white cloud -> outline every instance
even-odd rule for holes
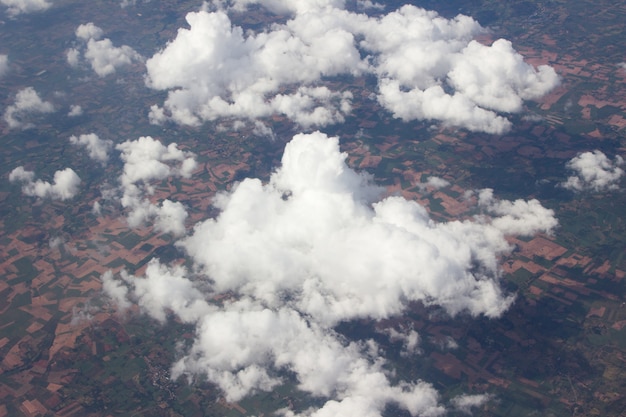
[[[475,41],[471,41],[462,51],[453,64],[452,69],[448,73],[449,82],[460,93],[469,98],[480,107],[509,113],[522,111],[523,100],[540,97],[553,88],[558,82],[557,75],[551,67],[545,65],[539,66],[536,70],[523,61],[523,57],[513,49],[511,42],[503,39],[498,39],[490,46],[483,45]]]
[[[0,78],[4,77],[8,72],[9,71],[8,56],[4,54],[0,54]]]
[[[356,5],[358,10],[384,10],[385,6],[384,4],[376,2],[374,2],[370,0],[357,0]]]
[[[407,6],[378,18],[346,11],[342,1],[274,1],[261,3],[275,13],[289,13],[293,16],[284,25],[275,24],[259,33],[246,32],[231,23],[226,11],[188,13],[186,18],[190,28],[179,29],[177,37],[147,61],[147,86],[169,92],[163,107],[153,106],[150,119],[158,124],[169,118],[181,124],[195,125],[222,117],[253,119],[281,114],[305,127],[341,122],[351,109],[352,95],[333,90],[324,80],[332,76],[374,74],[378,80],[378,103],[403,120],[430,119],[478,131],[501,133],[509,129],[510,123],[502,113],[520,112],[524,100],[539,98],[559,83],[553,68],[542,66],[536,69],[524,62],[508,41],[501,39],[486,47],[471,39],[484,30],[471,18],[462,15],[450,20],[413,6]],[[234,1],[233,8],[240,10],[257,1]]]
[[[579,154],[568,162],[565,166],[575,174],[569,177],[560,186],[578,192],[588,190],[599,192],[607,190],[614,190],[619,188],[618,184],[620,180],[624,175],[624,171],[620,166],[624,165],[624,160],[621,156],[616,155],[615,160],[611,161],[604,153],[598,150],[591,152],[586,152]]]
[[[188,214],[182,203],[178,202],[173,202],[168,199],[164,200],[159,204],[155,204],[146,198],[141,198],[134,196],[130,198],[126,194],[122,200],[125,208],[129,209],[127,217],[127,222],[130,227],[138,227],[154,219],[154,226],[157,231],[174,234],[176,236],[184,235],[186,231],[185,224]]]
[[[58,237],[51,238],[49,241],[49,245],[50,249],[58,249],[64,247],[65,243],[64,239],[62,237],[56,236]]]
[[[174,175],[179,175],[185,178],[189,178],[196,166],[195,162],[195,158],[192,153],[183,151],[179,149],[177,143],[172,143],[167,146],[165,146],[159,141],[149,136],[132,141],[126,141],[120,144],[116,145],[116,149],[121,152],[121,158],[125,163],[121,181],[123,186],[128,186],[136,184],[140,182],[146,183],[153,180],[159,180]],[[178,166],[170,166],[170,163],[178,163]]]
[[[32,182],[35,177],[35,172],[26,170],[22,166],[18,166],[10,172],[9,177],[9,182]]]
[[[529,201],[519,200],[514,201],[500,200],[494,198],[492,189],[484,189],[479,191],[478,200],[479,205],[486,208],[491,213],[499,216],[491,221],[491,224],[506,234],[513,235],[531,235],[540,231],[549,234],[558,225],[558,221],[554,216],[554,211],[543,207],[539,201],[535,199]]]
[[[81,51],[84,58],[100,78],[114,73],[121,67],[126,66],[143,59],[140,55],[130,47],[126,45],[119,47],[114,46],[109,38],[101,39],[104,33],[103,30],[91,22],[79,25],[75,32],[77,38],[84,43],[78,48],[72,48],[67,51],[67,61],[73,67],[79,66],[81,59]]]
[[[49,198],[53,200],[65,200],[73,198],[77,194],[79,185],[81,181],[77,174],[71,168],[67,168],[63,170],[56,171],[54,175],[54,182],[52,183],[40,180],[35,180],[35,176],[34,172],[25,170],[20,166],[12,170],[9,177],[10,182],[18,182],[22,183],[22,192],[26,195],[41,198]]]
[[[407,331],[399,331],[393,328],[386,329],[386,333],[389,337],[390,341],[395,342],[400,341],[403,345],[403,349],[401,352],[401,356],[410,356],[416,354],[421,353],[419,347],[420,339],[419,335],[415,330],[411,329]]]
[[[217,198],[216,205],[223,211],[219,217],[196,225],[193,234],[181,243],[196,262],[204,266],[214,281],[216,291],[237,291],[272,305],[280,302],[281,294],[299,289],[298,309],[328,323],[360,317],[383,318],[400,312],[411,299],[439,303],[453,314],[466,310],[473,314],[499,315],[511,301],[501,293],[497,283],[497,255],[508,249],[503,233],[529,233],[548,229],[554,214],[531,202],[527,208],[521,203],[493,202],[489,209],[502,216],[483,223],[462,222],[434,223],[423,207],[398,197],[390,197],[369,206],[376,194],[365,178],[351,171],[344,163],[345,156],[337,151],[337,139],[327,139],[321,132],[310,135],[297,135],[286,148],[282,166],[267,185],[253,179],[243,180],[232,193]],[[477,275],[471,273],[478,263],[484,272]],[[250,262],[241,263],[240,256]]]
[[[111,41],[107,38],[98,41],[91,39],[87,42],[87,49],[84,53],[85,58],[90,62],[92,69],[96,72],[98,76],[103,77],[115,73],[118,68],[126,65],[130,65],[133,61],[141,61],[141,56],[128,46],[124,45],[120,47],[114,47]]]
[[[132,304],[127,300],[128,292],[128,288],[121,282],[114,278],[112,271],[106,271],[101,277],[102,281],[102,285],[103,291],[117,304],[118,311],[122,312],[130,308]]]
[[[133,6],[137,5],[137,0],[122,0],[120,4],[121,8],[125,8],[131,6]],[[149,0],[143,0],[143,3],[148,3],[151,1]]]
[[[50,113],[54,111],[54,106],[49,102],[42,100],[36,91],[30,86],[19,91],[16,95],[14,104],[7,107],[4,113],[4,119],[10,128],[13,129],[19,128],[26,129],[32,127],[33,125],[29,120],[31,115],[37,115]]]
[[[420,183],[416,185],[422,190],[422,191],[428,189],[426,188],[431,188],[435,190],[436,190],[450,186],[450,182],[442,178],[435,176],[430,176],[425,183]]]
[[[0,0],[0,3],[8,7],[7,12],[8,15],[13,17],[20,14],[41,11],[46,10],[53,5],[47,0]]]
[[[480,394],[478,395],[463,395],[453,398],[451,402],[455,409],[467,414],[472,414],[472,408],[479,407],[483,405],[492,399],[491,395]]]
[[[80,52],[78,49],[74,48],[70,48],[66,53],[66,58],[69,65],[74,68],[78,67],[80,64]]]
[[[89,154],[89,157],[94,160],[99,162],[104,165],[106,164],[109,158],[109,153],[114,143],[110,140],[105,140],[101,139],[94,133],[89,134],[82,134],[78,136],[73,135],[69,139],[70,143],[76,146],[81,146],[86,148]]]
[[[97,201],[96,200],[93,204],[92,209],[92,214],[96,216],[100,216],[102,213],[102,209],[101,204]]]
[[[154,218],[157,230],[180,235],[185,233],[184,223],[188,214],[181,203],[166,200],[158,204],[154,204],[145,196],[153,193],[150,181],[161,180],[173,176],[180,176],[184,178],[189,178],[197,166],[194,153],[181,151],[175,142],[167,146],[149,136],[140,138],[134,141],[127,141],[116,146],[116,150],[121,151],[121,158],[124,162],[123,172],[119,179],[123,195],[121,199],[122,206],[129,210],[127,218],[130,227],[137,227]]]
[[[241,28],[233,27],[227,15],[222,12],[210,13],[202,12],[190,13],[186,17],[191,29],[180,29],[177,38],[147,61],[147,84],[154,89],[171,90],[163,108],[176,122],[192,125],[222,117],[256,118],[278,113],[283,114],[305,126],[332,123],[343,120],[343,116],[349,109],[349,93],[334,92],[325,87],[311,85],[323,75],[329,76],[350,72],[351,68],[361,66],[358,52],[353,44],[352,35],[339,29],[330,32],[313,42],[304,42],[285,28],[256,35],[245,36]],[[156,106],[153,116],[162,115],[162,111]],[[293,86],[286,92],[278,92],[284,86]]]
[[[70,106],[70,110],[68,113],[68,117],[77,117],[83,115],[84,112],[83,111],[82,107],[79,105],[72,105]]]
[[[76,37],[85,41],[87,41],[90,39],[98,40],[102,37],[104,33],[102,29],[97,26],[92,22],[87,23],[79,25],[75,31]]]
[[[523,222],[533,212],[548,216],[532,204],[528,208],[519,202],[507,204],[484,192],[483,205],[498,215],[494,218],[436,223],[421,206],[397,196],[380,199],[381,189],[371,184],[371,177],[351,170],[345,163],[346,155],[340,152],[338,140],[318,132],[296,135],[285,149],[281,165],[266,184],[257,179],[247,179],[216,198],[215,205],[221,212],[216,218],[197,223],[192,234],[178,242],[194,263],[194,278],[183,268],[166,266],[152,260],[144,277],[133,277],[125,273],[116,281],[128,289],[123,300],[131,300],[153,317],[162,321],[171,313],[196,326],[196,339],[186,355],[173,365],[172,377],[188,374],[202,374],[222,389],[227,399],[236,401],[258,390],[268,391],[284,381],[286,370],[296,378],[299,389],[326,400],[323,406],[301,414],[311,416],[361,415],[378,416],[390,402],[416,415],[433,416],[444,413],[435,388],[421,381],[392,383],[374,342],[347,342],[333,330],[339,322],[364,318],[383,319],[403,313],[411,301],[441,306],[451,314],[465,313],[497,317],[512,303],[512,297],[503,293],[499,286],[498,257],[510,249],[504,235],[512,230],[526,233],[547,229],[546,222],[531,221],[525,228],[509,226],[509,222]],[[389,335],[403,342],[407,355],[419,350],[419,335],[408,328]],[[162,177],[161,169],[154,167],[141,174],[127,174],[133,178]],[[216,304],[208,300],[224,292],[234,295]],[[124,290],[114,286],[111,296],[117,299]]]
[[[345,5],[345,0],[269,0],[261,2],[258,0],[235,0],[229,2],[232,8],[240,11],[244,10],[249,6],[255,4],[261,4],[266,8],[276,14],[300,14],[314,12],[325,9],[343,9]],[[223,4],[227,2],[223,0],[218,0],[214,3],[225,5]]]

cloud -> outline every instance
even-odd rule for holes
[[[261,4],[272,12],[292,15],[285,24],[275,24],[258,33],[246,31],[232,24],[226,10],[191,12],[185,17],[190,28],[181,28],[174,40],[148,60],[146,82],[153,89],[169,91],[163,106],[154,105],[151,111],[151,120],[157,124],[169,119],[181,124],[194,125],[219,118],[254,119],[280,114],[304,127],[321,126],[341,122],[350,113],[354,97],[348,92],[334,91],[327,81],[331,77],[374,75],[378,81],[377,102],[396,117],[405,120],[433,120],[477,131],[501,133],[510,128],[510,123],[502,113],[520,112],[523,108],[523,101],[540,97],[557,85],[560,79],[548,65],[536,69],[524,62],[508,41],[500,39],[488,47],[471,39],[484,31],[477,22],[465,15],[449,20],[415,6],[406,6],[378,18],[346,11],[342,1],[306,1],[290,2],[275,0]],[[235,1],[231,7],[237,11],[257,1]]]
[[[233,27],[227,15],[222,12],[210,13],[202,12],[189,13],[186,18],[190,28],[179,30],[176,39],[146,62],[148,71],[147,83],[150,87],[161,90],[173,89],[169,94],[164,107],[171,118],[180,123],[194,125],[221,117],[253,118],[265,117],[275,113],[283,114],[303,125],[320,125],[343,121],[343,116],[349,109],[350,93],[334,92],[323,86],[311,85],[323,75],[328,76],[337,75],[359,65],[358,51],[354,48],[351,35],[344,31],[332,31],[314,42],[306,43],[285,29],[246,36],[241,28]],[[291,86],[287,91],[278,93],[285,86]],[[327,44],[332,40],[333,46]]]
[[[4,77],[8,72],[9,71],[8,56],[4,54],[0,54],[0,78]]]
[[[434,222],[423,207],[399,197],[382,198],[382,189],[372,184],[372,177],[353,171],[347,166],[337,138],[318,132],[297,135],[286,145],[281,164],[266,184],[252,177],[241,182],[230,191],[216,196],[215,204],[221,214],[195,225],[193,233],[178,242],[193,263],[193,275],[182,267],[168,267],[153,259],[142,278],[123,273],[116,281],[127,289],[113,288],[112,299],[122,294],[151,316],[163,322],[172,312],[185,322],[196,325],[196,339],[183,358],[173,365],[172,376],[203,374],[220,388],[231,402],[257,391],[269,391],[293,374],[300,390],[325,399],[323,406],[297,415],[318,416],[353,415],[381,415],[387,404],[395,404],[415,415],[441,415],[444,411],[434,387],[421,381],[392,383],[375,342],[348,342],[333,330],[338,323],[358,319],[383,319],[401,314],[414,302],[440,306],[452,315],[462,313],[497,317],[511,305],[513,297],[503,293],[499,286],[499,256],[511,250],[504,236],[511,231],[529,233],[549,229],[548,222],[536,221],[531,214],[550,215],[532,203],[499,201],[485,190],[482,200],[483,208],[496,213],[494,218],[483,216],[474,221]],[[418,352],[419,335],[413,330],[391,333],[390,337],[403,342],[406,354]],[[225,293],[232,296],[214,304],[210,299]],[[147,177],[161,176],[155,167]],[[515,222],[525,222],[529,217],[532,221],[522,228]]]
[[[70,48],[66,53],[66,58],[69,65],[74,68],[78,67],[80,64],[80,52],[78,49],[74,48]]]
[[[102,37],[104,33],[102,29],[97,26],[92,22],[87,23],[79,25],[75,31],[76,37],[85,41],[87,41],[90,39],[98,40]]]
[[[130,6],[134,6],[137,5],[137,0],[122,0],[120,4],[121,9],[122,8],[125,8]],[[143,3],[148,3],[151,1],[149,0],[143,0]]]
[[[49,102],[42,100],[33,87],[28,87],[19,91],[16,95],[14,104],[7,107],[4,113],[4,118],[10,129],[21,128],[26,129],[34,126],[29,120],[31,115],[46,114],[54,111],[54,106]]]
[[[125,44],[118,48],[112,44],[111,40],[107,38],[101,39],[104,33],[103,30],[91,22],[78,26],[75,32],[77,39],[83,43],[79,48],[72,48],[67,51],[67,60],[71,67],[75,67],[79,65],[81,61],[81,53],[84,58],[99,77],[105,77],[114,73],[121,67],[129,65],[135,62],[144,60],[141,55]]]
[[[566,163],[566,167],[573,172],[573,175],[568,177],[566,181],[560,184],[564,188],[577,192],[591,190],[589,191],[599,192],[607,190],[614,190],[619,188],[618,182],[624,175],[624,171],[620,166],[624,165],[624,160],[621,156],[616,155],[615,160],[611,161],[604,153],[598,150],[581,153]]]
[[[236,0],[228,2],[234,10],[241,11],[246,10],[250,5],[259,4],[276,14],[301,14],[315,12],[322,10],[343,9],[345,5],[345,0],[293,0],[289,1],[285,0],[272,0],[260,2],[259,0]],[[223,7],[227,2],[223,0],[219,0],[214,2]]]
[[[40,180],[35,181],[35,175],[33,171],[27,171],[21,165],[12,170],[9,176],[10,182],[18,182],[22,183],[22,192],[26,195],[41,198],[49,198],[53,200],[65,200],[73,198],[77,194],[79,185],[81,181],[77,174],[70,168],[65,169],[54,172],[54,182],[52,183]]]
[[[160,180],[174,176],[189,178],[197,166],[194,153],[181,151],[175,143],[171,143],[167,147],[151,137],[147,136],[133,141],[127,141],[117,145],[115,149],[121,152],[120,156],[124,163],[123,172],[119,180],[123,195],[121,199],[122,206],[129,210],[127,218],[130,227],[136,227],[155,218],[155,227],[161,231],[181,235],[185,233],[184,223],[188,214],[181,203],[165,200],[159,204],[154,204],[145,196],[152,194],[151,181]]]
[[[83,115],[84,112],[83,111],[82,107],[79,105],[72,105],[70,106],[70,110],[68,113],[68,117],[77,117]]]
[[[365,33],[364,44],[367,50],[377,53],[375,71],[379,78],[379,102],[397,117],[406,120],[422,119],[442,121],[447,124],[490,133],[502,133],[510,128],[510,122],[501,114],[522,111],[521,101],[540,97],[558,84],[558,77],[552,68],[543,65],[537,70],[524,62],[508,41],[501,39],[487,47],[471,39],[484,31],[477,22],[466,16],[460,15],[449,21],[432,12],[410,6],[405,6],[384,16]]]
[[[450,186],[450,182],[442,178],[435,176],[430,176],[425,183],[420,183],[416,185],[423,191],[429,188],[436,190]]]
[[[21,166],[14,168],[9,175],[9,182],[31,182],[34,180],[35,176],[34,172],[26,170]]]
[[[523,101],[540,97],[553,88],[558,82],[557,75],[551,67],[545,65],[539,66],[536,70],[523,61],[523,57],[514,50],[510,41],[499,39],[490,46],[483,45],[475,41],[471,41],[461,52],[460,56],[454,61],[451,69],[448,73],[450,84],[460,93],[469,98],[480,107],[510,113],[522,111]]]
[[[370,0],[357,0],[356,5],[358,10],[384,10],[385,6],[384,4],[376,2],[374,2]]]
[[[419,348],[420,338],[419,334],[413,329],[408,329],[408,331],[399,331],[392,327],[385,330],[385,332],[389,337],[390,341],[395,342],[401,341],[403,345],[403,349],[401,352],[401,356],[409,356],[421,353]]]
[[[554,217],[554,211],[543,207],[539,201],[535,199],[529,201],[519,200],[514,201],[498,200],[494,198],[492,189],[484,189],[479,191],[478,198],[478,202],[480,206],[485,208],[492,214],[500,216],[491,220],[491,224],[506,234],[513,235],[524,235],[528,236],[536,233],[539,231],[549,234],[558,224],[558,220]]]
[[[128,288],[121,282],[114,278],[112,271],[107,271],[101,276],[102,282],[102,286],[103,290],[115,303],[117,305],[118,311],[123,312],[130,308],[133,305],[127,300],[128,292]]]
[[[139,227],[144,224],[148,223],[154,219],[154,226],[157,231],[174,234],[176,236],[184,235],[186,231],[185,224],[188,214],[182,203],[178,202],[173,202],[167,199],[156,205],[145,198],[141,199],[133,196],[132,199],[125,195],[122,200],[124,207],[129,209],[127,217],[127,221],[130,227]]]
[[[47,0],[0,0],[0,3],[8,7],[7,12],[8,16],[14,17],[20,14],[42,11],[47,9],[53,5]]]
[[[483,405],[493,398],[489,395],[481,394],[479,395],[463,395],[453,398],[451,402],[455,409],[464,413],[472,415],[472,408],[479,407]]]
[[[87,149],[89,156],[91,159],[99,162],[104,165],[106,164],[109,158],[109,153],[114,143],[110,140],[106,140],[100,139],[94,132],[89,134],[82,134],[78,136],[73,135],[69,139],[70,143],[76,146],[81,146]]]
[[[243,180],[231,194],[219,196],[215,205],[223,211],[219,217],[196,225],[193,234],[181,243],[188,253],[211,277],[217,292],[235,291],[273,305],[280,302],[283,293],[288,293],[301,311],[331,325],[340,321],[363,317],[382,318],[402,312],[408,302],[417,300],[443,305],[452,315],[466,310],[475,315],[498,316],[511,300],[502,294],[497,284],[497,256],[508,249],[504,233],[530,233],[546,230],[556,223],[552,212],[535,203],[491,201],[488,208],[500,216],[479,222],[433,223],[423,207],[396,196],[375,202],[376,190],[365,178],[346,167],[343,155],[337,150],[337,139],[316,134],[295,136],[285,150],[281,167],[266,186],[256,179]],[[480,273],[474,274],[475,265],[481,265]],[[250,261],[243,264],[239,257]]]

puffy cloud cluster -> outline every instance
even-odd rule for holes
[[[72,145],[85,147],[89,154],[90,158],[101,163],[102,165],[106,164],[109,158],[109,153],[114,143],[110,140],[106,140],[100,139],[94,132],[89,134],[82,134],[78,136],[71,136],[69,139]]]
[[[621,156],[616,155],[615,160],[611,161],[604,153],[598,150],[591,152],[585,152],[578,155],[566,163],[566,167],[573,172],[573,175],[567,178],[565,182],[561,183],[562,187],[577,192],[589,190],[597,192],[618,189],[619,187],[618,183],[624,174],[624,170],[620,166],[624,165],[624,160]]]
[[[123,194],[121,201],[123,207],[129,210],[127,219],[130,227],[136,227],[151,219],[155,219],[155,227],[161,231],[181,235],[185,233],[184,223],[187,217],[187,213],[182,203],[165,200],[158,205],[153,204],[146,196],[154,192],[149,182],[175,176],[189,178],[197,165],[194,154],[179,149],[176,143],[165,146],[160,142],[148,136],[132,141],[127,141],[116,146],[116,150],[121,151],[121,158],[124,162],[123,174],[119,177]]]
[[[332,92],[328,87],[312,85],[323,75],[329,76],[343,73],[351,66],[359,64],[358,52],[352,47],[352,40],[350,35],[328,48],[326,37],[321,37],[312,43],[306,43],[285,29],[250,36],[246,36],[241,28],[233,27],[227,15],[222,12],[210,13],[202,12],[190,13],[186,17],[191,29],[180,29],[177,38],[164,49],[147,61],[148,74],[147,81],[150,87],[163,90],[172,89],[165,104],[165,108],[177,122],[193,125],[220,117],[260,118],[276,113],[284,114],[303,125],[322,125],[343,120],[343,116],[349,109],[349,93]],[[285,85],[294,85],[293,91],[289,93],[277,93]],[[154,107],[153,119],[158,122],[164,114]]]
[[[126,45],[119,47],[114,46],[109,38],[102,39],[103,34],[103,30],[91,22],[88,23],[79,25],[75,32],[77,39],[83,44],[78,48],[72,48],[67,51],[67,60],[70,65],[74,67],[80,65],[82,55],[99,77],[103,77],[115,73],[117,69],[143,59],[139,54],[130,47]]]
[[[106,275],[107,292],[126,307],[130,299],[153,317],[162,321],[173,311],[182,321],[196,324],[196,338],[188,353],[173,366],[173,375],[202,374],[222,389],[229,400],[237,400],[257,390],[270,390],[283,381],[286,372],[296,377],[299,389],[327,400],[321,408],[307,411],[302,415],[317,416],[356,415],[379,416],[387,404],[395,404],[415,415],[441,415],[444,411],[435,389],[422,381],[392,383],[374,342],[348,342],[333,330],[339,322],[364,318],[383,319],[403,313],[413,301],[440,306],[451,314],[465,313],[498,317],[514,300],[500,290],[498,257],[509,250],[505,233],[550,231],[554,214],[531,203],[498,201],[486,190],[481,200],[483,207],[498,214],[493,218],[438,223],[431,219],[424,207],[400,197],[380,198],[382,190],[372,184],[370,177],[351,170],[345,163],[346,154],[340,152],[338,140],[318,132],[296,135],[285,149],[281,166],[265,185],[257,179],[245,179],[230,191],[217,196],[215,204],[221,211],[217,217],[198,223],[191,234],[178,242],[206,279],[196,280],[182,267],[168,267],[153,259],[143,277]],[[389,334],[395,340],[402,341],[407,355],[418,350],[419,335],[411,330]],[[224,292],[235,296],[216,305],[209,299]],[[552,217],[552,221],[534,221],[542,215]],[[459,408],[472,405],[459,400]]]
[[[491,220],[491,224],[496,227],[504,233],[510,235],[531,235],[539,231],[549,234],[558,224],[557,220],[554,216],[554,211],[543,207],[539,201],[535,199],[529,201],[521,200],[517,200],[513,202],[505,200],[499,200],[494,198],[492,189],[484,189],[479,191],[478,200],[479,205],[487,209],[487,211],[498,216]]]
[[[22,183],[22,192],[26,195],[41,198],[49,198],[55,200],[65,200],[73,198],[77,194],[79,185],[81,181],[77,174],[71,168],[67,168],[55,172],[53,183],[40,180],[35,180],[35,175],[33,171],[25,170],[21,165],[12,170],[9,176],[10,182],[18,182]]]
[[[159,123],[169,118],[179,123],[193,125],[221,117],[253,119],[280,113],[304,127],[321,126],[342,121],[351,110],[352,94],[334,90],[325,82],[329,77],[372,74],[378,79],[378,103],[397,117],[406,120],[424,119],[440,121],[472,130],[499,133],[510,128],[510,123],[501,113],[521,112],[524,100],[538,98],[558,84],[558,77],[552,68],[543,65],[536,69],[526,63],[507,40],[497,40],[490,47],[473,41],[473,37],[484,31],[477,22],[465,15],[449,20],[415,6],[406,6],[380,17],[373,17],[345,10],[343,1],[286,1],[276,0],[261,3],[272,12],[292,14],[286,24],[276,24],[259,33],[247,32],[231,23],[226,10],[190,12],[186,17],[189,28],[181,28],[173,41],[147,61],[147,85],[155,89],[169,91],[163,107],[152,106],[152,122]],[[257,1],[233,1],[232,9],[242,9]]]
[[[53,5],[47,0],[0,0],[0,3],[7,7],[7,14],[12,17],[16,16],[20,14],[42,11],[47,9]]]
[[[54,111],[54,106],[50,102],[42,100],[33,87],[28,87],[19,91],[16,95],[14,103],[6,108],[3,117],[9,128],[14,129],[18,128],[27,129],[34,125],[29,121],[32,115],[38,115],[50,113]]]

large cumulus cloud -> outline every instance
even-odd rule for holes
[[[343,120],[343,116],[349,109],[349,93],[333,92],[326,87],[313,85],[320,77],[340,74],[359,64],[358,51],[354,48],[351,35],[345,32],[338,37],[332,36],[336,43],[328,49],[327,39],[323,37],[313,43],[306,43],[284,28],[256,35],[245,36],[241,28],[233,27],[227,15],[222,12],[210,13],[202,12],[190,13],[186,17],[191,29],[180,29],[177,38],[146,62],[148,73],[147,82],[150,87],[163,90],[171,90],[165,103],[165,109],[176,122],[193,125],[220,117],[258,118],[277,113],[284,114],[303,125],[322,125]],[[285,84],[294,86],[291,92],[277,93]],[[152,112],[153,120],[158,121],[163,117],[155,107]]]
[[[366,318],[381,319],[401,314],[414,301],[440,306],[451,314],[467,313],[497,318],[514,300],[500,289],[498,257],[510,249],[504,236],[509,233],[531,234],[540,231],[549,232],[556,224],[554,213],[535,202],[506,202],[496,199],[491,191],[482,191],[477,201],[482,211],[474,220],[434,222],[422,206],[399,197],[382,198],[382,190],[371,183],[373,178],[353,171],[345,164],[346,154],[340,153],[338,140],[318,132],[296,135],[285,149],[281,166],[266,184],[257,179],[247,179],[215,199],[220,215],[197,224],[192,234],[178,242],[194,263],[195,275],[180,267],[168,267],[153,259],[143,277],[133,277],[123,272],[119,278],[106,275],[110,295],[126,306],[131,299],[155,319],[164,320],[171,311],[183,321],[196,324],[196,338],[186,355],[173,365],[173,375],[201,374],[220,387],[229,400],[237,400],[257,390],[269,390],[284,381],[286,371],[295,376],[299,389],[327,400],[321,408],[306,411],[304,415],[326,416],[347,415],[380,416],[387,404],[393,403],[415,415],[440,415],[444,410],[433,387],[421,381],[392,382],[374,342],[349,342],[334,331],[338,322]],[[406,352],[417,352],[418,335],[414,331],[407,340]],[[224,293],[233,295],[217,304],[209,300]]]
[[[292,17],[283,24],[276,24],[255,34],[233,25],[226,10],[192,12],[185,17],[190,28],[181,28],[173,41],[147,61],[147,84],[152,88],[169,91],[163,106],[154,105],[151,114],[153,122],[160,123],[169,118],[179,123],[194,125],[221,117],[252,119],[280,113],[302,126],[321,126],[342,121],[351,109],[352,96],[348,92],[334,91],[326,79],[335,76],[373,74],[378,81],[378,103],[397,117],[406,120],[424,119],[440,121],[472,130],[500,134],[511,126],[504,113],[522,111],[523,101],[540,97],[559,82],[553,68],[542,66],[536,69],[526,63],[507,40],[498,40],[489,47],[472,40],[483,28],[471,18],[462,15],[450,20],[411,5],[377,18],[347,11],[342,1],[308,1],[290,2],[275,0],[262,5],[275,13],[290,13]],[[241,9],[256,1],[236,1],[231,8]]]

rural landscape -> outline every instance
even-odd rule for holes
[[[234,130],[234,119],[226,117],[186,125],[173,119],[155,125],[151,105],[167,102],[166,91],[146,87],[146,60],[137,58],[111,75],[97,76],[88,67],[69,67],[67,50],[82,48],[77,26],[93,21],[115,45],[131,45],[144,58],[174,44],[179,28],[188,27],[184,16],[205,6],[198,1],[91,1],[55,0],[48,10],[2,17],[0,52],[8,55],[10,70],[0,80],[3,105],[0,198],[0,416],[227,416],[312,415],[334,396],[307,392],[297,372],[282,367],[275,371],[282,383],[267,389],[255,389],[238,399],[228,396],[212,378],[187,372],[173,379],[173,365],[195,349],[202,330],[172,306],[161,320],[138,302],[124,306],[102,287],[106,276],[132,289],[128,276],[143,277],[158,263],[172,271],[185,270],[198,289],[221,281],[201,278],[206,265],[194,258],[190,244],[207,219],[221,219],[246,178],[255,178],[265,185],[277,180],[288,142],[302,130],[288,112],[261,117],[272,132],[259,135],[259,124],[247,120]],[[380,107],[374,74],[342,74],[324,79],[334,90],[352,96],[351,110],[342,123],[304,129],[336,137],[348,167],[373,182],[383,197],[403,198],[425,208],[431,222],[450,225],[466,221],[484,225],[489,212],[480,202],[485,188],[502,200],[535,199],[559,221],[553,230],[505,236],[510,249],[498,254],[498,283],[511,303],[500,316],[461,311],[456,314],[430,299],[410,300],[402,314],[344,316],[327,326],[342,346],[376,346],[383,360],[371,360],[395,388],[405,381],[425,381],[436,391],[447,415],[514,416],[626,416],[626,196],[623,176],[604,188],[577,189],[565,186],[576,156],[598,150],[620,165],[626,155],[626,40],[623,36],[626,5],[616,1],[481,1],[409,2],[450,20],[459,14],[471,16],[487,29],[476,40],[487,46],[505,37],[530,66],[552,66],[560,83],[539,99],[524,101],[524,111],[506,113],[512,129],[500,134],[486,133],[430,119],[405,121]],[[62,167],[71,167],[80,177],[80,190],[70,199],[28,194],[23,182],[8,180],[18,165],[49,181]],[[170,147],[161,162],[169,174],[124,182],[131,173],[131,147],[144,136]],[[12,128],[6,112],[25,85],[54,103],[55,111],[46,112],[22,117],[20,128]],[[230,12],[231,23],[253,32],[288,20],[253,3],[248,10]],[[165,200],[186,207],[182,231],[153,219],[134,224],[130,216],[147,207],[166,208]],[[101,164],[68,139],[93,132],[109,141],[110,158]],[[245,286],[210,291],[205,303],[218,311],[250,297]],[[383,406],[382,416],[417,415],[393,402]],[[388,13],[408,2],[388,1],[367,13]],[[68,118],[78,102],[83,113]],[[345,2],[348,9],[365,2]],[[462,403],[455,398],[481,399]],[[141,203],[124,203],[138,196]]]

